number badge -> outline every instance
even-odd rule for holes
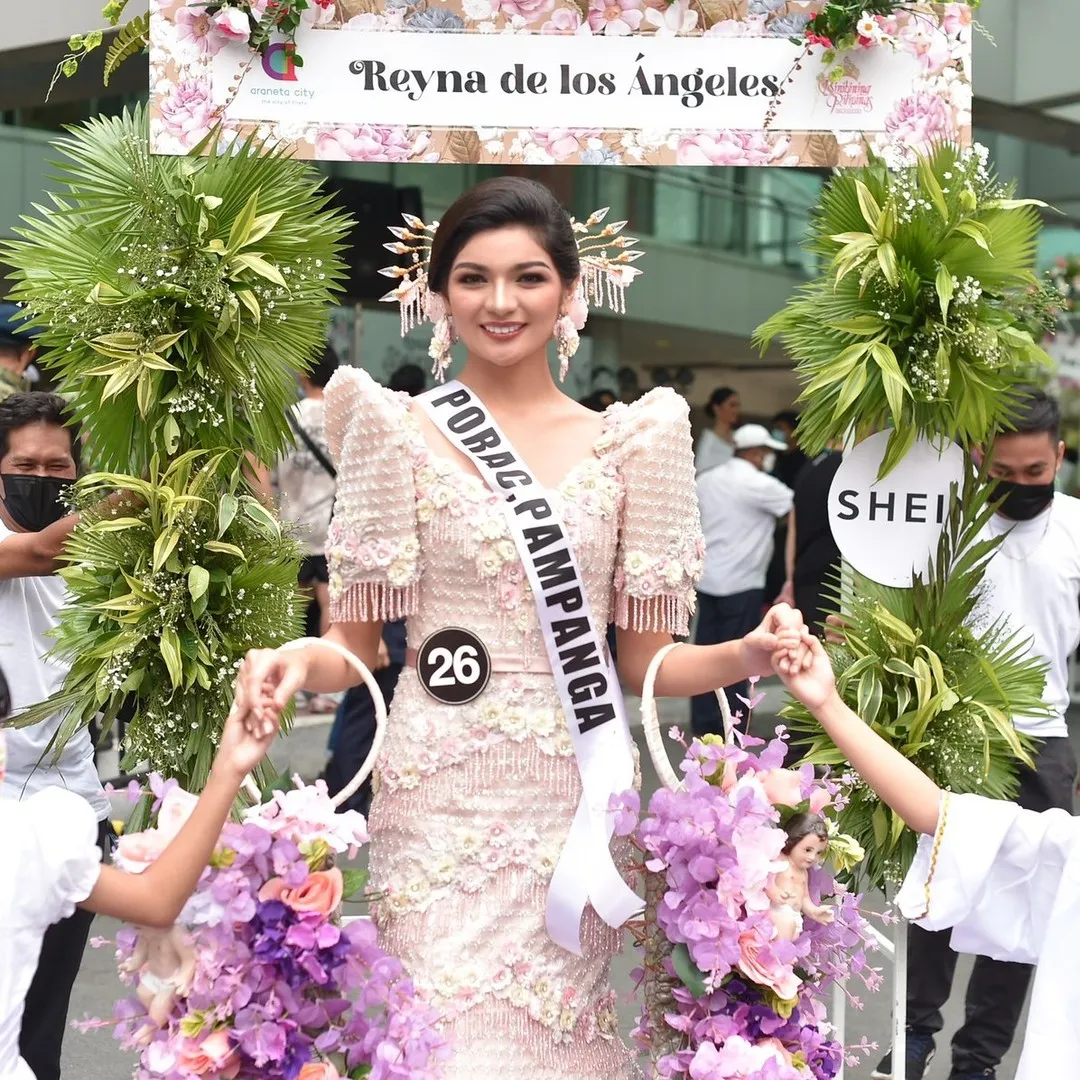
[[[470,631],[456,627],[448,627],[434,632],[423,641],[417,656],[417,671],[421,684],[430,697],[443,704],[460,705],[473,701],[484,691],[490,679],[491,671],[490,655],[482,641]]]

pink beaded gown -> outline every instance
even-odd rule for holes
[[[336,510],[327,547],[334,621],[389,621],[407,615],[410,647],[444,626],[465,626],[487,643],[495,669],[484,693],[469,705],[443,706],[426,695],[412,668],[406,668],[396,689],[370,815],[372,885],[382,896],[374,911],[383,945],[405,963],[420,991],[441,1011],[453,1050],[445,1080],[629,1080],[640,1075],[634,1054],[619,1037],[609,963],[623,940],[587,907],[582,929],[583,958],[555,946],[545,930],[546,890],[580,798],[581,786],[572,743],[547,661],[531,593],[496,496],[460,464],[430,450],[405,396],[386,391],[359,369],[342,369],[326,389],[326,432],[339,472]],[[685,634],[703,553],[695,490],[692,445],[685,401],[669,389],[656,389],[630,406],[612,406],[590,454],[567,474],[556,492],[598,624]]]

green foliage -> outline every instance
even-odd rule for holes
[[[690,955],[687,945],[683,943],[677,943],[670,954],[675,973],[685,988],[691,993],[694,998],[700,999],[708,994],[707,977],[698,967]]]
[[[77,496],[85,514],[66,551],[71,564],[61,571],[72,600],[61,615],[55,652],[72,667],[60,695],[19,715],[16,726],[40,722],[62,707],[67,713],[56,742],[61,745],[100,711],[110,724],[130,694],[137,708],[129,727],[122,766],[129,770],[145,760],[167,775],[182,777],[196,792],[205,785],[218,735],[230,706],[236,666],[250,647],[271,647],[296,637],[302,628],[295,579],[301,553],[270,513],[241,487],[236,454],[190,452],[160,471],[155,460],[147,478],[100,472],[78,481]],[[223,463],[233,466],[233,481],[222,490],[219,479]],[[117,489],[131,494],[103,505],[106,494]]]
[[[1013,728],[1013,715],[1043,716],[1050,712],[1042,698],[1046,665],[1027,654],[1029,641],[1011,636],[1002,622],[979,626],[978,603],[986,565],[1001,541],[984,531],[993,512],[992,487],[971,471],[961,494],[954,489],[950,513],[934,562],[910,590],[884,587],[858,576],[840,585],[836,599],[845,621],[845,645],[827,645],[844,701],[890,743],[943,788],[1001,799],[1016,795],[1016,761],[1030,762],[1030,742]],[[917,838],[866,784],[856,778],[837,824],[867,851],[859,883],[879,887],[902,880],[914,856]],[[802,705],[793,701],[782,711],[794,730],[814,736],[807,760],[844,772],[847,762]]]
[[[150,34],[150,13],[146,12],[132,19],[122,27],[106,54],[103,77],[103,82],[106,87],[112,76],[121,63],[142,50],[148,45]]]
[[[151,155],[145,137],[149,119],[142,108],[118,118],[95,118],[55,144],[66,158],[58,177],[69,189],[16,230],[23,239],[4,245],[2,257],[16,269],[13,295],[46,330],[41,338],[104,468],[141,474],[155,456],[166,458],[193,448],[242,447],[263,461],[274,461],[293,440],[285,414],[295,395],[294,370],[305,369],[325,342],[326,306],[344,275],[340,255],[347,221],[327,207],[317,171],[251,142],[233,152],[190,159]]]
[[[135,706],[123,751],[126,770],[145,762],[193,791],[202,790],[232,697],[235,670],[247,649],[280,645],[301,632],[296,579],[300,548],[248,489],[242,470],[248,457],[270,464],[294,441],[285,415],[295,400],[295,377],[324,345],[328,304],[344,273],[340,252],[348,221],[327,207],[316,170],[249,141],[230,154],[212,143],[195,149],[208,157],[151,157],[146,144],[147,114],[141,109],[114,119],[95,119],[59,141],[66,191],[35,212],[1,256],[15,268],[14,294],[42,328],[43,359],[89,435],[88,456],[98,469],[76,486],[83,517],[67,547],[65,577],[71,600],[56,632],[56,653],[72,666],[60,692],[15,718],[20,726],[63,714],[53,751],[100,712],[108,728],[126,702]]]
[[[795,360],[803,387],[799,442],[812,455],[849,433],[894,428],[881,475],[893,468],[919,436],[957,441],[967,449],[1008,425],[1014,388],[1049,360],[1032,333],[1050,316],[1034,270],[1036,240],[1041,224],[1035,200],[1011,200],[1010,191],[988,172],[981,148],[961,149],[946,145],[909,168],[890,169],[880,160],[863,169],[841,171],[826,187],[813,222],[809,247],[824,259],[824,275],[800,289],[786,307],[756,330],[755,340],[763,349],[779,338]]]
[[[138,52],[148,44],[150,17],[148,12],[134,17],[120,29],[117,39],[111,46],[107,54],[104,81],[106,86],[119,63]],[[58,63],[46,93],[47,101],[60,77],[71,78],[77,73],[82,62],[88,54],[102,45],[106,30],[96,29],[88,33],[73,35],[68,42],[68,51]],[[102,16],[110,28],[117,27],[129,0],[109,0],[102,10]]]
[[[867,15],[890,17],[913,9],[913,5],[903,0],[829,0],[812,16],[803,33],[812,33],[831,42],[838,51],[855,48],[859,42],[858,22]],[[981,4],[982,0],[969,0],[969,6],[976,10]]]

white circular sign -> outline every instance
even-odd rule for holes
[[[830,490],[828,504],[829,519],[836,543],[844,559],[863,575],[883,585],[910,588],[915,574],[924,575],[929,561],[936,553],[942,529],[948,516],[950,485],[963,483],[964,454],[954,443],[941,450],[925,440],[918,440],[900,462],[882,481],[877,478],[891,432],[885,431],[870,436],[849,452],[837,471]]]

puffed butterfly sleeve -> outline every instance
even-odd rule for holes
[[[694,457],[687,401],[669,388],[657,388],[623,410],[617,419],[618,463],[625,490],[615,576],[615,621],[619,628],[686,635],[696,604],[696,585],[702,572],[704,549],[696,492]]]
[[[1038,814],[1010,803],[968,794],[947,794],[943,797],[936,836],[922,836],[915,860],[897,898],[901,914],[929,930],[953,929],[951,944],[955,951],[984,955],[994,959],[1031,964],[1038,964],[1061,889],[1076,889],[1065,867],[1080,850],[1080,820],[1057,808]]]
[[[415,613],[421,569],[412,463],[414,455],[408,428],[406,399],[380,386],[361,368],[341,368],[332,378],[325,391],[325,428],[328,445],[338,472],[334,510],[327,541],[331,618],[338,622],[388,622]]]
[[[25,923],[44,927],[71,915],[77,905],[90,895],[99,878],[101,853],[97,845],[98,823],[92,808],[84,798],[64,788],[48,788],[34,795],[19,806],[25,809],[23,847],[30,865],[19,868],[23,881],[18,894],[22,917]]]

